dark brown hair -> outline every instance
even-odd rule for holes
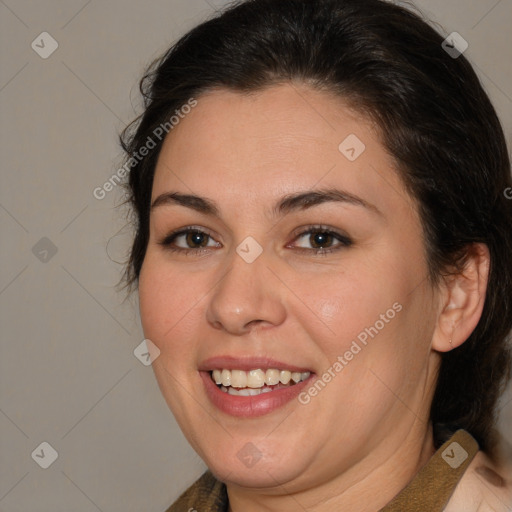
[[[309,83],[313,88],[333,92],[379,125],[384,145],[393,158],[406,189],[417,202],[423,226],[430,281],[435,286],[447,273],[462,271],[471,244],[480,242],[488,245],[491,261],[488,288],[483,314],[474,332],[463,345],[443,355],[431,411],[436,447],[458,428],[467,429],[489,454],[493,454],[496,403],[510,375],[510,356],[507,340],[512,328],[512,202],[505,197],[505,190],[512,186],[507,148],[499,120],[471,65],[463,55],[453,59],[442,47],[443,37],[411,10],[380,0],[249,0],[236,3],[186,34],[152,65],[140,84],[146,107],[142,115],[122,134],[121,141],[129,159],[168,118],[191,98],[218,87],[246,93],[289,81]],[[153,176],[163,137],[149,154],[132,165],[128,187],[136,231],[126,275],[127,283],[136,285],[149,238],[149,215]]]

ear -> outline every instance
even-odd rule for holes
[[[468,339],[480,320],[485,300],[489,273],[490,259],[488,247],[484,244],[475,243],[468,246],[468,253],[466,265],[461,273],[446,277],[440,287],[440,293],[439,314],[433,336],[432,349],[441,352],[446,352],[461,345]]]

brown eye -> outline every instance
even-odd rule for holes
[[[316,228],[311,228],[299,234],[295,240],[294,246],[301,250],[306,251],[312,251],[318,253],[327,253],[351,246],[353,242],[348,237],[328,229],[320,227],[314,227]]]
[[[163,246],[168,250],[185,252],[197,250],[199,252],[204,249],[217,248],[222,246],[213,239],[211,235],[196,228],[183,228],[166,236],[159,244]]]
[[[323,232],[317,232],[309,234],[309,240],[312,247],[316,249],[326,247],[330,247],[334,241],[334,237],[331,233]]]
[[[186,243],[189,248],[201,247],[205,247],[208,243],[209,235],[198,231],[195,232],[191,231],[186,234]]]

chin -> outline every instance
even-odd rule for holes
[[[297,449],[293,445],[285,446],[279,442],[273,442],[264,439],[251,441],[246,439],[238,441],[230,439],[227,447],[210,454],[200,454],[212,473],[221,481],[243,487],[258,488],[272,488],[297,479],[307,469],[308,465],[303,448]],[[242,447],[234,450],[233,446]],[[299,455],[301,460],[297,460]]]

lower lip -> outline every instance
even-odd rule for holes
[[[297,397],[300,393],[309,383],[311,376],[306,380],[290,386],[254,396],[237,396],[221,391],[217,385],[213,382],[209,372],[200,371],[200,374],[205,386],[206,392],[209,398],[214,405],[223,412],[230,415],[238,417],[256,417],[271,413]]]

